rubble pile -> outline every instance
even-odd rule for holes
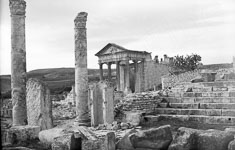
[[[53,111],[52,110],[53,114],[53,119],[58,120],[73,119],[76,117],[76,113],[75,108],[72,107],[71,109],[68,105],[54,102],[52,107]]]

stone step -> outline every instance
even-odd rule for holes
[[[235,109],[235,103],[159,103],[159,107],[164,108],[176,108],[193,109]]]
[[[213,82],[200,82],[200,84],[206,87],[210,86],[211,88],[211,86],[214,87],[235,87],[235,81],[217,81]]]
[[[235,97],[181,97],[183,98],[175,97],[164,97],[163,100],[170,103],[235,103]]]
[[[212,116],[228,116],[235,117],[235,109],[184,109],[168,108],[157,108],[153,111],[157,114],[162,114],[179,115],[195,115]]]
[[[170,97],[235,97],[235,91],[213,91],[211,92],[178,92],[172,93],[174,92],[168,93],[169,98]]]
[[[235,117],[221,116],[211,116],[193,115],[170,115],[162,114],[160,115],[148,115],[144,116],[144,119],[142,119],[146,122],[143,124],[148,125],[157,125],[159,121],[163,121],[164,120],[168,121],[169,120],[175,122],[180,121],[184,122],[191,121],[197,123],[211,124],[226,125],[230,125],[234,126],[235,124]]]
[[[190,92],[198,92],[196,93],[201,92],[220,92],[227,91],[234,92],[235,90],[235,86],[233,87],[215,87],[217,86],[213,87],[210,86],[206,87],[201,87],[187,86],[188,87],[183,87],[173,88],[170,90],[174,93]]]

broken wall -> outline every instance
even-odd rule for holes
[[[27,87],[26,85],[27,93],[26,101],[27,103],[27,115],[28,125],[36,126],[40,126],[41,130],[44,130],[49,129],[53,127],[52,114],[52,103],[50,99],[50,91],[46,84],[39,80],[40,79],[30,78],[27,82]]]
[[[91,124],[92,126],[96,126],[100,124],[108,123],[109,124],[113,122],[114,120],[114,88],[109,83],[103,82],[98,82],[100,83],[96,83],[89,87],[89,100],[91,112]]]
[[[144,70],[145,78],[144,86],[145,85],[144,91],[148,90],[152,89],[150,90],[154,89],[154,86],[157,86],[161,84],[161,78],[162,76],[170,73],[171,67],[169,65],[165,64],[161,64],[157,63],[152,60],[147,60],[145,63],[144,68],[145,66]]]

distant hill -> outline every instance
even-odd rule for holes
[[[27,74],[27,78],[36,78],[41,79],[41,80],[46,82],[52,94],[55,94],[63,92],[64,90],[68,91],[72,88],[71,87],[75,82],[75,72],[74,68],[51,68],[49,69],[40,69],[29,71]],[[9,96],[11,89],[11,80],[10,75],[4,75],[0,76],[0,87],[1,95],[4,97],[9,97]],[[89,82],[92,82],[99,81],[99,69],[88,69],[88,76]],[[107,71],[108,70],[104,69],[104,76],[107,75]]]

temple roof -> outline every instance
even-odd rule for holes
[[[135,53],[147,55],[145,54],[151,54],[145,51],[140,51],[130,50],[116,44],[112,43],[109,43],[97,53],[96,52],[95,56],[99,56],[98,57],[103,55],[107,55],[111,54],[111,55],[113,54],[126,52],[127,53]]]

